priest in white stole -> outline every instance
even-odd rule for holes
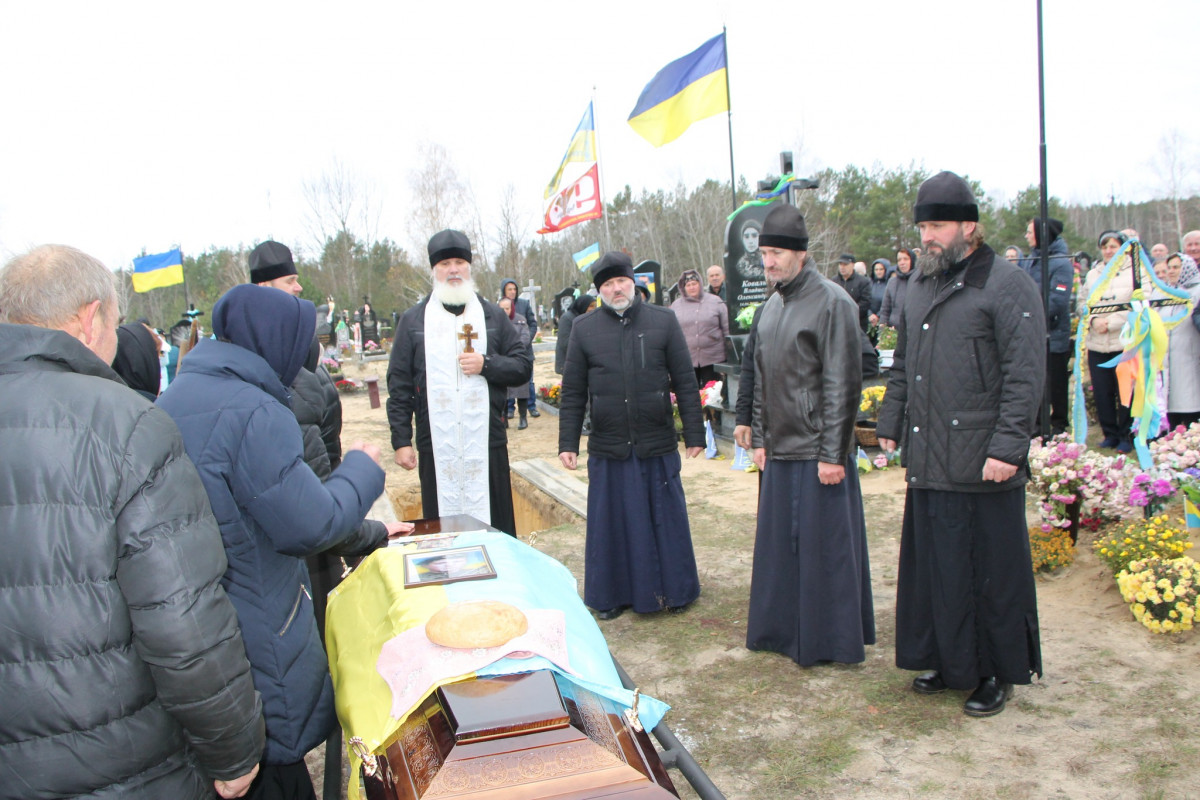
[[[533,366],[531,356],[504,312],[478,295],[471,277],[471,247],[465,233],[445,229],[431,237],[428,247],[433,285],[430,295],[403,314],[398,324],[389,363],[387,411],[396,463],[406,469],[419,468],[424,518],[468,514],[515,536],[515,527],[503,413],[507,388],[529,382]]]

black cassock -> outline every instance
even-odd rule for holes
[[[876,643],[865,525],[855,457],[847,459],[845,479],[836,485],[822,485],[817,477],[818,461],[769,460],[763,473],[753,565],[747,633],[747,648],[780,652],[804,667],[822,661],[857,663],[865,660],[865,645]]]
[[[677,451],[660,456],[641,458],[632,453],[625,461],[589,455],[588,522],[585,549],[585,605],[601,611],[629,605],[637,613],[651,613],[670,607],[683,607],[699,598],[700,586],[691,538],[685,497],[680,477],[681,460]]]
[[[974,690],[982,678],[995,676],[1005,683],[1028,684],[1032,673],[1042,674],[1035,587],[1025,515],[1025,491],[1024,486],[991,494],[910,489],[906,496],[898,578],[896,639],[896,663],[901,669],[939,671],[950,688]]]

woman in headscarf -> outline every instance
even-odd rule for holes
[[[1123,453],[1132,452],[1131,417],[1129,406],[1122,404],[1116,367],[1100,366],[1120,355],[1124,349],[1119,336],[1128,314],[1127,309],[1105,313],[1093,313],[1089,311],[1085,332],[1089,372],[1098,420],[1104,435],[1099,447],[1114,448]],[[1129,303],[1134,289],[1134,277],[1131,258],[1128,253],[1123,254],[1115,272],[1093,302],[1092,295],[1102,283],[1111,263],[1127,240],[1123,233],[1116,231],[1104,231],[1097,240],[1101,251],[1100,262],[1088,272],[1079,300],[1080,308],[1089,304],[1099,306]]]

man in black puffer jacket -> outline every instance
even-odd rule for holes
[[[670,395],[677,399],[688,457],[698,457],[705,442],[699,391],[684,333],[673,311],[636,300],[632,263],[625,253],[607,252],[593,268],[593,279],[605,306],[574,321],[562,386],[559,441],[560,461],[569,469],[576,469],[585,406],[590,398],[592,431],[588,444],[589,489],[584,601],[602,619],[613,619],[631,605],[636,612],[682,611],[701,593],[680,474],[681,463]]]
[[[0,274],[0,320],[0,340],[0,507],[0,631],[0,667],[4,696],[0,706],[0,798],[96,798],[193,799],[241,796],[252,781],[264,749],[264,720],[233,607],[219,583],[227,563],[214,517],[195,467],[185,454],[179,431],[167,415],[123,385],[108,365],[116,351],[117,293],[112,271],[74,248],[46,245],[14,260]]]

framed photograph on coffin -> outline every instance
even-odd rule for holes
[[[466,580],[481,580],[497,577],[484,545],[476,545],[404,554],[404,588],[417,588],[422,586],[446,584]]]

